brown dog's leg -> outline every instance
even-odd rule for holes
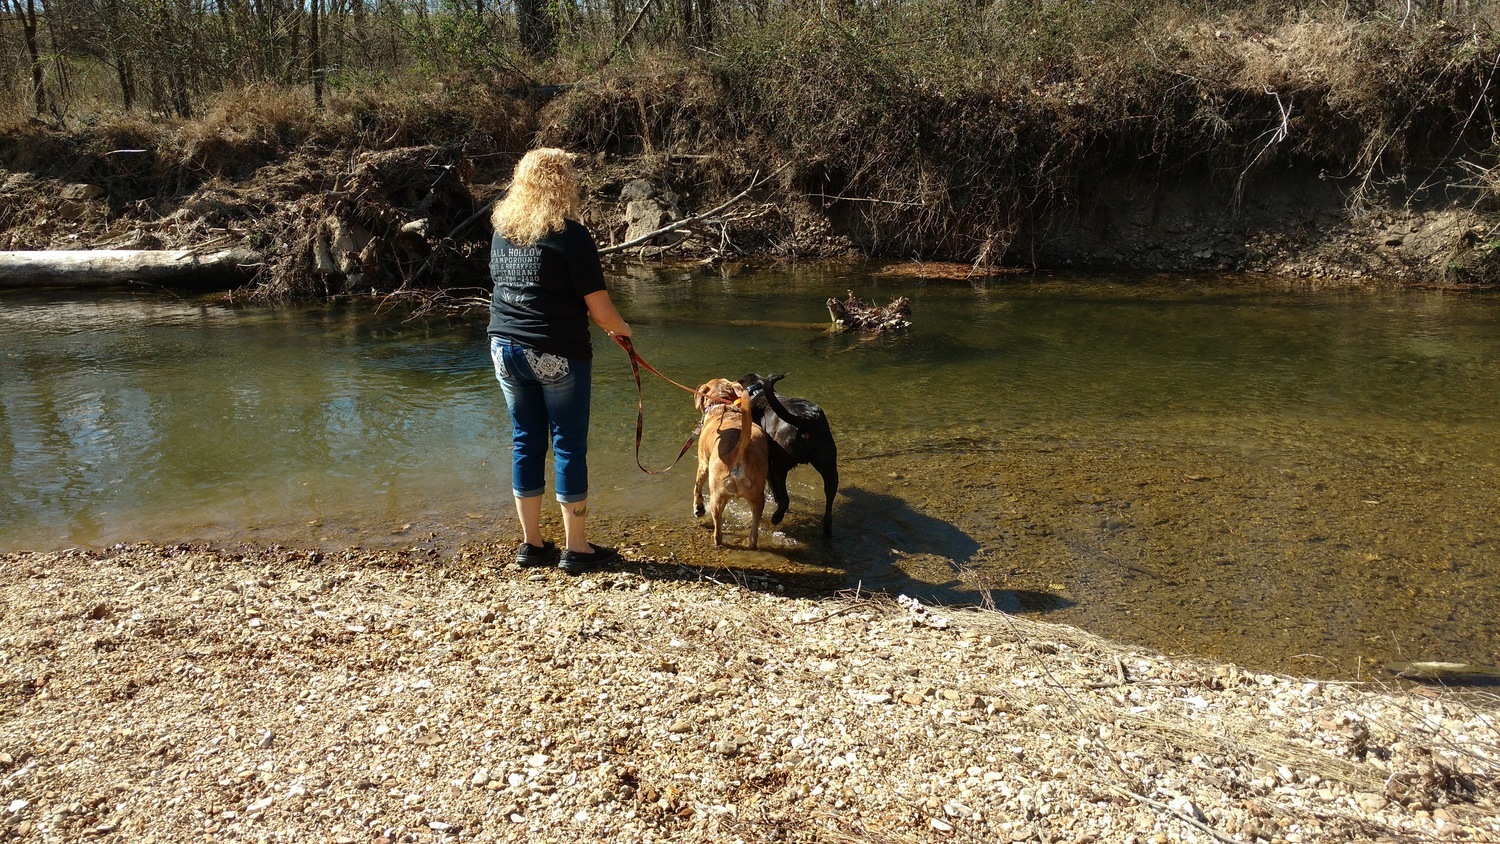
[[[702,517],[705,512],[703,496],[703,492],[708,476],[708,469],[707,462],[700,456],[696,477],[693,500],[693,513],[695,517]]]
[[[713,538],[716,546],[723,546],[722,529],[725,509],[728,501],[728,495],[715,494],[710,497],[710,508],[713,525]]]
[[[763,491],[760,495],[748,499],[752,517],[749,533],[749,549],[758,549],[758,533],[765,503]]]

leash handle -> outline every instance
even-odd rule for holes
[[[660,470],[647,469],[641,462],[640,453],[643,435],[644,412],[642,383],[640,373],[641,366],[678,387],[689,392],[695,392],[665,376],[640,357],[634,349],[630,338],[626,336],[610,333],[610,337],[626,352],[629,358],[637,391],[637,417],[635,439],[635,460],[641,471],[651,475],[664,474],[674,467],[689,450],[701,431],[703,422],[701,418],[671,464]]]

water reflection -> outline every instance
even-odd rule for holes
[[[880,278],[857,266],[767,272],[620,274],[615,298],[637,329],[637,347],[657,367],[688,384],[750,372],[788,372],[782,391],[815,399],[828,412],[840,444],[842,481],[833,542],[820,537],[820,479],[807,466],[791,473],[792,511],[760,552],[716,549],[689,513],[692,467],[646,476],[634,466],[635,392],[623,354],[599,342],[591,467],[594,504],[606,530],[685,563],[764,572],[812,592],[861,587],[1040,613],[1115,637],[1290,671],[1354,675],[1372,661],[1432,658],[1491,664],[1500,645],[1500,534],[1492,515],[1500,488],[1500,301],[1429,293],[1313,293],[1240,279],[1024,279],[983,286]],[[513,536],[504,410],[485,355],[482,319],[409,320],[362,305],[260,311],[137,293],[65,297],[0,293],[0,550],[207,538],[314,544],[446,543]],[[900,337],[829,336],[824,301],[852,290],[865,299],[912,298],[916,329]],[[648,378],[643,463],[664,466],[696,421],[688,395]]]

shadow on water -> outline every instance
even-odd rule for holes
[[[747,548],[749,510],[740,500],[732,500],[726,510],[724,547],[714,547],[707,518],[637,516],[603,513],[597,517],[597,535],[619,538],[628,561],[623,567],[649,577],[698,576],[716,581],[771,589],[794,597],[817,598],[855,594],[907,595],[930,605],[994,609],[1015,613],[1041,613],[1068,609],[1074,602],[1055,592],[1013,587],[1002,574],[997,576],[991,550],[960,526],[924,512],[902,498],[854,485],[842,486],[835,506],[833,539],[824,538],[813,485],[798,490],[796,481],[818,477],[804,468],[792,473],[792,506],[781,526],[761,525],[759,549]],[[550,513],[544,512],[544,533],[549,529]]]
[[[1066,608],[1072,603],[1059,595],[1032,590],[1006,588],[988,573],[988,553],[982,543],[957,525],[918,510],[902,498],[855,486],[841,487],[835,511],[836,538],[830,543],[822,537],[820,523],[814,518],[788,519],[779,533],[794,544],[773,551],[802,566],[816,566],[824,571],[809,576],[777,571],[776,576],[801,594],[818,596],[854,590],[915,597],[928,604],[994,608],[1010,612],[1043,612]]]

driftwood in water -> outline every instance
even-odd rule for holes
[[[831,298],[826,301],[834,331],[866,331],[879,332],[904,330],[910,326],[910,301],[905,297],[898,297],[883,307],[862,301],[850,291],[846,300]]]
[[[260,255],[246,250],[232,249],[212,253],[200,254],[192,250],[47,250],[0,252],[0,288],[14,288],[60,286],[105,286],[136,282],[198,286],[211,284],[236,285],[244,282],[243,268],[260,263]]]
[[[1399,678],[1422,681],[1441,682],[1470,685],[1500,685],[1500,669],[1488,666],[1463,663],[1436,661],[1418,661],[1393,664],[1386,667]]]

